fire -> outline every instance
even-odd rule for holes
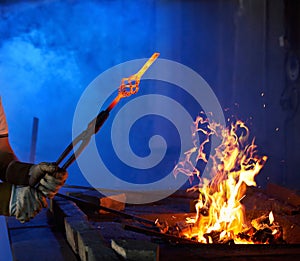
[[[267,156],[258,156],[257,147],[254,143],[254,139],[249,144],[249,129],[242,121],[238,120],[232,124],[227,128],[217,123],[212,123],[200,116],[199,116],[194,123],[192,136],[194,145],[185,155],[185,159],[176,166],[173,173],[176,175],[180,172],[185,174],[192,178],[196,174],[200,180],[200,184],[196,187],[190,188],[199,192],[199,197],[195,205],[196,211],[196,217],[185,220],[190,226],[182,231],[182,235],[188,238],[194,239],[201,243],[227,242],[231,241],[235,243],[254,243],[248,238],[244,238],[240,236],[241,233],[250,229],[252,225],[247,223],[244,207],[241,202],[245,194],[246,186],[256,186],[255,177],[260,171],[267,160]],[[212,163],[209,170],[212,176],[210,180],[201,177],[201,173],[192,163],[192,159],[201,160],[208,163],[208,153],[205,152],[213,134],[216,136],[220,142],[218,147],[214,150],[210,156]],[[274,220],[273,214],[269,214],[270,226]]]

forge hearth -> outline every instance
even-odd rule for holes
[[[75,212],[69,206],[68,200],[57,198],[53,201],[52,210],[57,219],[66,231],[68,241],[79,254],[80,250],[79,244],[86,241],[89,246],[82,247],[80,257],[84,260],[97,260],[97,252],[107,253],[111,260],[122,260],[135,256],[137,260],[181,260],[185,258],[192,260],[206,259],[239,260],[247,259],[258,260],[279,260],[283,258],[300,258],[300,227],[299,196],[284,188],[271,184],[265,191],[254,187],[247,190],[246,196],[242,201],[246,209],[247,219],[252,220],[272,211],[276,220],[283,229],[283,237],[286,243],[262,245],[264,244],[248,245],[232,244],[228,245],[216,244],[202,244],[174,236],[170,237],[154,230],[149,230],[149,225],[130,218],[138,216],[142,220],[167,222],[171,226],[196,214],[192,212],[194,199],[190,194],[180,191],[161,201],[145,205],[126,205],[122,212],[127,214],[118,216],[118,212],[104,214],[91,206],[99,203],[101,196],[98,192],[91,190],[73,190],[66,192],[66,194],[92,203],[92,205],[70,203],[73,207],[78,208]],[[280,199],[280,189],[284,192]],[[76,242],[79,237],[82,242]],[[75,217],[79,214],[79,219]],[[277,193],[276,197],[272,195]]]

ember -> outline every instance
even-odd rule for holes
[[[250,222],[246,220],[245,211],[241,201],[245,196],[246,186],[256,186],[255,177],[260,171],[267,160],[267,156],[259,156],[257,152],[257,147],[254,143],[254,139],[249,144],[249,129],[243,122],[238,120],[232,124],[227,128],[216,123],[211,123],[206,119],[199,116],[194,123],[193,133],[192,134],[194,147],[189,150],[186,154],[186,158],[175,167],[174,174],[176,175],[180,172],[185,174],[192,178],[197,175],[200,181],[199,185],[190,189],[199,193],[199,197],[195,205],[196,211],[196,216],[192,218],[188,218],[183,224],[177,224],[174,228],[158,222],[161,232],[165,233],[178,234],[178,236],[194,240],[201,243],[219,243],[230,244],[237,243],[241,244],[274,243],[284,243],[282,229],[274,220],[273,212],[271,212]],[[210,157],[212,161],[209,171],[212,177],[211,179],[202,178],[199,170],[192,165],[192,158],[208,163],[208,157],[206,151],[212,135],[215,135],[220,141],[219,145]],[[200,136],[205,138],[200,141]]]

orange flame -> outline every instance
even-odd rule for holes
[[[184,236],[191,238],[195,238],[202,243],[213,243],[212,237],[218,237],[217,242],[232,240],[236,243],[244,243],[236,236],[247,228],[244,208],[240,201],[245,195],[245,190],[246,186],[256,186],[255,177],[261,170],[268,156],[259,157],[257,154],[257,147],[254,143],[254,139],[249,145],[247,142],[249,135],[249,130],[243,122],[238,120],[227,128],[217,123],[209,123],[208,120],[199,116],[194,123],[193,132],[192,136],[194,145],[185,155],[185,160],[177,164],[174,170],[174,174],[183,173],[191,177],[196,174],[201,181],[198,187],[191,188],[199,190],[199,197],[196,206],[196,217],[187,220],[187,223],[194,224],[188,230],[183,232]],[[215,135],[220,141],[220,144],[211,156],[212,164],[209,171],[212,176],[211,180],[200,177],[200,171],[193,166],[191,158],[196,157],[197,160],[201,160],[207,162],[207,153],[205,153],[205,147],[210,141],[211,135]],[[204,141],[199,142],[197,136],[204,134]]]

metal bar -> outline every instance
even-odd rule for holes
[[[136,76],[140,79],[143,75],[153,63],[158,57],[161,54],[157,53],[154,53],[150,58],[143,66],[136,74]]]
[[[95,191],[98,190],[93,187],[85,186],[78,185],[74,185],[64,184],[63,188],[79,189],[82,190],[82,189],[87,190],[91,190]]]
[[[151,225],[156,227],[155,222],[150,220],[146,219],[133,215],[113,209],[99,205],[89,201],[77,198],[73,196],[66,195],[58,193],[57,192],[56,196],[69,200],[70,200],[79,205],[81,204],[82,205],[86,206],[99,210],[103,210],[113,214],[115,214],[124,218],[134,220],[139,222],[144,223],[148,225]]]
[[[30,155],[29,162],[33,163],[35,162],[36,150],[37,139],[38,133],[38,129],[39,119],[36,117],[34,117],[33,120],[32,135],[31,144]]]
[[[104,188],[96,188],[89,186],[85,186],[68,184],[64,184],[63,188],[71,189],[86,190],[96,191],[116,192],[116,190]],[[179,190],[175,192],[172,194],[168,196],[171,198],[180,198],[193,199],[197,199],[199,198],[199,194],[192,192],[194,193],[190,193],[185,190]],[[131,191],[126,190],[122,191],[123,190],[118,190],[118,192],[123,193],[136,193]],[[137,192],[136,192],[137,194],[139,193]],[[158,192],[160,192],[159,190]]]

